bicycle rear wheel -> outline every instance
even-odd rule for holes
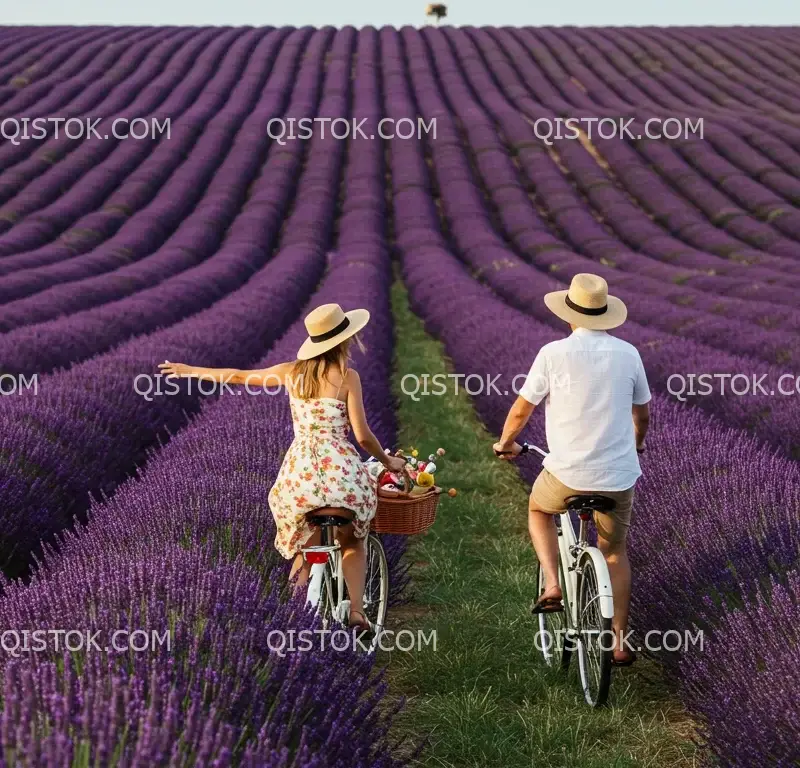
[[[338,614],[340,607],[340,587],[338,579],[336,575],[337,571],[337,567],[335,553],[331,553],[330,557],[324,567],[322,582],[318,606],[318,613],[322,619],[324,628],[328,629],[331,628],[333,621],[339,619]]]
[[[538,629],[535,641],[536,648],[541,652],[546,664],[551,667],[556,668],[568,669],[571,657],[570,643],[565,642],[566,634],[569,628],[569,607],[567,601],[567,592],[562,564],[559,559],[558,571],[559,575],[559,583],[565,608],[563,612],[555,613],[538,613]],[[537,565],[537,597],[543,593],[546,587],[544,572],[541,565]]]
[[[366,576],[363,602],[365,615],[374,629],[370,645],[371,652],[376,648],[381,634],[384,630],[388,601],[389,584],[388,563],[381,541],[375,534],[369,533],[366,544]]]
[[[593,707],[602,706],[607,701],[611,676],[612,638],[611,619],[603,617],[600,607],[600,593],[598,587],[600,579],[608,580],[607,574],[598,574],[596,565],[588,553],[581,559],[581,571],[578,587],[578,653],[580,677],[586,701]]]

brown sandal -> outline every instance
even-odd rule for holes
[[[349,623],[349,627],[357,627],[364,631],[371,631],[371,627],[365,615],[362,611],[354,610],[350,612]],[[360,615],[363,619],[354,621],[353,616],[356,615]]]
[[[564,611],[563,600],[559,597],[544,597],[546,598],[541,598],[532,605],[531,610],[531,614],[553,613],[562,612]]]

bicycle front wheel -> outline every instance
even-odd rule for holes
[[[578,587],[578,656],[581,681],[586,701],[593,707],[602,706],[607,700],[610,686],[611,670],[612,644],[613,637],[611,619],[603,616],[601,610],[599,585],[601,581],[608,584],[609,578],[607,572],[600,574],[594,561],[588,553],[581,559],[581,570]]]
[[[366,544],[366,573],[364,597],[364,613],[374,629],[371,649],[376,648],[380,635],[384,630],[388,601],[389,584],[388,563],[381,541],[375,534],[369,533]]]

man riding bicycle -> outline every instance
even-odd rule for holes
[[[622,644],[629,612],[631,576],[625,541],[631,518],[635,484],[641,473],[637,453],[642,453],[648,428],[650,392],[641,357],[634,346],[606,332],[623,324],[628,313],[623,301],[609,295],[605,279],[591,274],[576,274],[568,289],[547,294],[543,301],[552,312],[571,326],[571,336],[543,346],[535,358],[520,394],[508,414],[500,441],[493,448],[504,459],[514,459],[523,449],[516,441],[537,405],[546,398],[546,431],[549,453],[532,488],[529,504],[529,532],[548,587],[531,608],[534,613],[564,611],[563,600],[558,578],[558,538],[553,515],[566,512],[565,499],[576,494],[600,494],[615,500],[613,511],[594,513],[599,545],[608,565],[613,591],[615,646],[611,663],[626,667],[634,662],[637,656]]]

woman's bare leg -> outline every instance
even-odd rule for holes
[[[293,586],[295,594],[306,587],[310,573],[310,564],[304,561],[302,553],[298,553],[295,557],[291,569],[289,579]],[[321,538],[319,529],[315,529],[312,535],[307,541],[304,546],[314,546],[319,545]]]
[[[366,572],[366,538],[357,538],[354,534],[352,524],[340,529],[340,544],[342,548],[342,558],[343,574],[346,582],[351,603],[350,607],[351,613],[357,612],[363,615],[357,619],[366,618],[363,614],[363,598],[365,588]]]

